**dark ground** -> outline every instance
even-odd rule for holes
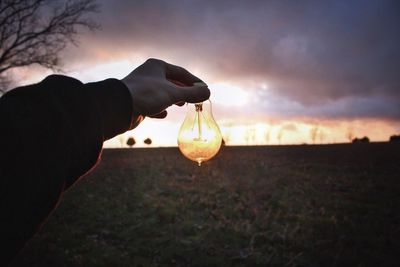
[[[31,240],[13,266],[237,266],[399,266],[400,244],[400,144],[382,143],[349,145],[253,147],[225,147],[214,159],[200,167],[184,158],[176,148],[146,149],[104,150],[102,161],[91,175],[84,179],[65,194],[63,201],[37,236]]]

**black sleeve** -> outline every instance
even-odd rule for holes
[[[84,84],[77,80],[65,76],[53,75],[48,77],[40,83],[14,89],[0,98],[0,225],[1,252],[0,265],[9,261],[22,247],[29,238],[34,234],[56,205],[62,193],[82,176],[94,167],[100,156],[103,141],[129,129],[132,122],[132,102],[129,91],[123,83],[115,79],[110,79],[96,83]]]

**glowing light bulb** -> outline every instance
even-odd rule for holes
[[[180,150],[184,156],[193,161],[197,162],[200,166],[202,162],[209,160],[217,154],[221,146],[222,140],[222,136],[220,130],[213,117],[211,106],[211,101],[205,101],[207,102],[192,104],[187,104],[188,108],[186,116],[178,135],[178,145]]]

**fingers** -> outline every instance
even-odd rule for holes
[[[146,62],[138,67],[130,74],[128,76],[132,75],[132,73],[139,74],[147,76],[152,75],[163,77],[179,85],[184,86],[189,86],[194,85],[194,83],[202,82],[202,80],[195,76],[185,69],[179,66],[174,65],[158,59],[153,58],[149,58]]]
[[[187,85],[179,81],[171,79],[168,80],[176,85],[181,86],[185,86]]]
[[[185,69],[179,66],[174,65],[164,62],[165,63],[166,73],[166,78],[171,81],[178,82],[186,86],[188,86],[192,85],[197,82],[202,82],[199,78],[195,76]]]
[[[141,65],[134,70],[133,73],[138,74],[145,76],[154,75],[160,77],[164,77],[165,75],[165,66],[167,63],[161,60],[152,58],[149,58]]]
[[[186,105],[184,104],[187,102],[181,101],[176,103],[175,104],[175,105],[180,106]]]
[[[148,116],[152,118],[162,119],[166,117],[167,117],[168,112],[165,110],[163,110],[163,111],[157,114],[152,115]]]
[[[210,91],[207,86],[191,86],[187,87],[179,86],[175,86],[173,92],[176,105],[180,102],[198,103],[207,100],[210,96]]]
[[[173,65],[161,60],[151,58],[144,63],[123,79],[127,83],[139,83],[139,85],[132,86],[131,91],[132,91],[136,88],[135,94],[139,95],[145,100],[143,106],[147,106],[147,103],[152,108],[143,114],[153,118],[165,118],[167,113],[164,109],[173,104],[180,106],[184,105],[185,102],[194,103],[202,102],[206,100],[210,97],[210,91],[205,83],[185,69],[179,66]],[[158,83],[163,86],[165,85],[164,90],[160,91],[153,89],[154,85]],[[146,91],[140,90],[140,85],[147,89]],[[149,99],[145,98],[150,95]],[[162,109],[164,111],[157,112]],[[153,113],[157,114],[149,115]]]
[[[175,92],[175,99],[180,102],[175,103],[175,105],[182,106],[186,103],[184,102],[189,102],[194,103],[201,102],[209,98],[210,94],[206,84],[204,82],[198,81],[194,83],[194,86],[189,87],[182,83],[182,82],[175,80],[171,80],[169,81],[178,86],[174,86]],[[199,88],[200,89],[195,89],[195,88]],[[191,91],[191,90],[195,90],[196,91]]]

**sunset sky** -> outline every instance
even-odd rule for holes
[[[99,1],[101,11],[94,17],[102,29],[92,33],[85,33],[79,36],[79,47],[70,47],[63,52],[63,65],[65,73],[86,82],[101,80],[112,77],[122,78],[148,58],[153,57],[184,67],[202,79],[210,86],[215,118],[220,126],[228,145],[325,143],[348,142],[350,136],[369,136],[372,141],[388,140],[391,134],[400,134],[400,1],[395,1],[182,1],[140,1]],[[143,145],[143,139],[151,137],[154,146],[175,146],[178,129],[185,116],[185,108],[172,107],[167,118],[161,121],[147,118],[138,128],[108,142],[106,146],[120,146],[128,136],[134,136],[139,146]],[[51,72],[38,68],[18,69],[13,74],[22,84],[39,81]]]

